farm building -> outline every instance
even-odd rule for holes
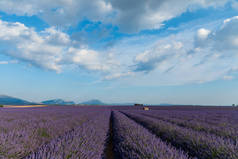
[[[149,107],[143,107],[143,110],[147,111],[148,109],[149,111]]]

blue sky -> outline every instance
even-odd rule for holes
[[[179,1],[173,0],[133,0],[129,1],[123,0],[96,0],[92,2],[84,0],[54,0],[50,1],[25,0],[21,1],[9,0],[0,0],[0,94],[4,94],[38,102],[43,100],[59,98],[79,102],[94,99],[99,99],[107,103],[136,102],[152,104],[166,103],[181,104],[228,105],[237,102],[238,74],[238,0],[183,0]]]

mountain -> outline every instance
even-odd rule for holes
[[[17,98],[4,95],[0,95],[0,104],[3,105],[27,105],[34,104],[36,103],[28,102],[28,101]]]
[[[52,100],[42,101],[41,103],[48,105],[71,105],[76,104],[72,101],[65,101],[61,99],[54,99]]]
[[[79,104],[92,105],[104,105],[106,104],[100,101],[101,100],[94,99],[92,100],[91,100],[84,102],[83,102]]]

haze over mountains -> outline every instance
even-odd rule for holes
[[[76,103],[72,101],[65,101],[61,99],[54,99],[52,100],[43,101],[40,103],[48,105],[54,104],[61,105],[72,105]]]
[[[32,102],[31,102],[17,98],[4,95],[0,95],[0,104],[3,105],[24,105],[37,104]]]
[[[92,105],[104,105],[106,104],[101,101],[97,99],[91,99],[93,100],[86,101],[81,103],[81,104]]]
[[[34,102],[30,102],[25,100],[13,97],[5,95],[0,95],[0,104],[3,105],[23,105],[38,104],[55,105],[72,105],[76,104],[93,105],[105,105],[107,104],[102,102],[102,101],[95,99],[87,101],[80,103],[76,103],[73,101],[66,101],[62,99],[55,99],[43,101],[39,103]]]
[[[66,101],[62,99],[56,99],[46,100],[39,103],[40,102],[32,102],[21,99],[18,98],[5,95],[0,95],[0,105],[34,105],[38,104],[51,105],[72,105],[76,104],[83,105],[135,105],[133,104],[137,102],[125,103],[105,103],[97,99],[94,99],[78,103],[76,103],[73,101]],[[170,106],[173,104],[164,103],[159,104],[158,105],[166,106]]]

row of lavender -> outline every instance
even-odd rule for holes
[[[164,141],[170,143],[174,146],[178,148],[183,150],[189,154],[189,156],[195,157],[201,159],[213,158],[220,159],[238,159],[238,145],[231,140],[220,137],[219,136],[204,132],[195,130],[190,128],[180,126],[176,124],[163,120],[157,119],[153,117],[149,117],[144,114],[142,115],[140,111],[123,111],[127,116],[139,123],[151,131]]]
[[[111,107],[51,107],[49,108],[11,109],[0,109],[0,159],[16,159],[20,158],[29,159],[39,159],[68,158],[72,159],[81,158],[85,159],[98,158],[120,158],[169,159],[180,159],[195,158],[204,159],[208,158],[227,159],[238,159],[237,132],[237,127],[235,123],[237,120],[237,112],[231,111],[224,112],[224,111],[205,110],[187,111],[180,110],[172,111],[164,110],[142,111],[138,109],[122,110],[121,113],[115,110],[111,113]],[[112,138],[107,137],[108,130],[109,131]],[[108,138],[112,144],[108,145]],[[112,152],[108,154],[107,150]],[[109,128],[110,124],[111,130]]]
[[[179,126],[192,129],[196,131],[199,131],[214,134],[221,137],[233,140],[234,143],[236,143],[238,138],[238,125],[237,112],[233,111],[224,112],[212,111],[195,111],[191,112],[175,111],[150,111],[148,112],[140,111],[136,113],[138,113],[151,117],[175,124]]]
[[[164,142],[143,127],[119,112],[115,112],[114,114],[113,112],[113,132],[114,136],[113,136],[115,148],[114,148],[117,158],[124,159],[142,159],[140,158],[147,159],[187,159],[189,158],[185,153],[180,150],[177,150],[173,147],[165,142]]]
[[[109,121],[110,111],[101,111],[101,113],[96,116],[92,116],[92,117],[89,121],[85,122],[81,125],[72,130],[57,138],[52,140],[50,143],[46,144],[41,147],[35,152],[34,152],[25,158],[26,159],[62,159],[66,158],[68,159],[70,158],[75,159],[79,158],[86,159],[99,159],[103,157],[104,145],[106,144],[105,142],[107,137],[107,133],[109,128]]]
[[[37,159],[66,158],[70,158],[74,159],[78,158],[89,159],[109,158],[132,159],[137,159],[141,158],[146,159],[188,159],[189,157],[183,152],[162,141],[146,129],[124,115],[118,112],[113,112],[111,118],[113,141],[114,149],[112,149],[112,156],[109,156],[103,152],[108,145],[105,143],[106,139],[106,133],[109,129],[109,111],[103,111],[100,115],[85,123],[81,126],[72,131],[71,131],[60,137],[51,141],[50,143],[43,146],[37,151],[33,153],[24,159]]]
[[[83,123],[88,123],[88,125],[96,125],[91,122],[93,116],[97,116],[101,112],[108,112],[108,110],[100,109],[99,112],[97,108],[93,108],[59,107],[51,107],[49,108],[38,108],[16,109],[6,109],[2,108],[0,111],[0,159],[4,158],[18,159],[28,155],[33,152],[37,151],[37,149],[47,143],[51,143],[50,141],[61,136],[67,136],[68,132],[74,133],[74,129],[78,129],[82,125],[86,125]],[[109,124],[105,124],[106,127]]]
[[[219,125],[223,125],[224,123],[230,125],[236,124],[238,122],[238,118],[237,113],[238,115],[238,110],[237,108],[231,109],[224,109],[220,110],[218,107],[216,110],[209,110],[203,109],[190,111],[186,111],[182,109],[180,110],[161,110],[159,111],[153,110],[153,113],[159,113],[159,115],[163,115],[168,117],[184,119],[189,120],[197,120],[202,122],[206,122],[212,124]],[[233,125],[236,126],[238,125]],[[227,126],[226,124],[225,126]]]
[[[188,159],[188,156],[183,152],[162,141],[143,127],[119,112],[111,113],[111,111],[107,109],[87,108],[88,109],[73,107],[52,107],[50,108],[15,109],[1,109],[0,115],[1,115],[0,123],[1,137],[1,141],[0,158],[11,158],[38,159],[69,158],[73,159],[80,158],[89,159],[110,158],[114,157],[131,159],[129,158],[139,158],[152,159],[156,158],[160,159]],[[112,157],[105,153],[105,149],[109,146],[107,143],[107,135],[109,128],[109,117],[112,126],[113,136],[112,140],[114,149],[111,149]],[[112,115],[110,119],[110,114]]]

